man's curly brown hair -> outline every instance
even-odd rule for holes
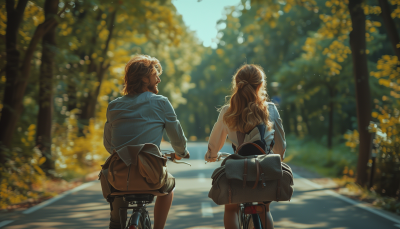
[[[149,78],[152,74],[162,75],[162,68],[159,60],[153,57],[146,55],[136,55],[128,62],[125,68],[124,85],[123,91],[122,91],[124,95],[128,95],[139,94],[145,91],[142,89],[147,85],[142,79],[146,77]]]

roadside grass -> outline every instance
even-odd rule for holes
[[[344,143],[335,143],[332,149],[328,149],[326,145],[311,138],[306,138],[300,139],[292,135],[288,135],[286,139],[287,145],[286,155],[284,162],[289,162],[294,165],[300,166],[325,177],[331,178],[339,187],[335,190],[339,193],[353,199],[367,202],[375,206],[395,213],[400,215],[400,201],[396,198],[382,196],[375,192],[373,188],[368,189],[360,186],[355,182],[355,171],[357,163],[358,152],[352,152],[350,148],[346,147]],[[335,142],[340,142],[340,139],[335,139]]]
[[[288,135],[286,139],[287,144],[286,157],[284,161],[306,168],[311,171],[326,177],[335,178],[342,176],[346,167],[351,174],[354,175],[354,170],[357,163],[357,153],[352,151],[342,143],[334,144],[333,148],[329,149],[321,142],[319,142],[309,136],[302,139],[297,138],[293,135]],[[339,142],[336,138],[334,142]]]

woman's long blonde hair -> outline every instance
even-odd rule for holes
[[[223,119],[227,126],[232,130],[244,133],[248,132],[261,123],[265,123],[268,130],[270,130],[268,104],[267,106],[266,79],[265,74],[261,66],[250,64],[245,64],[239,69],[233,77],[232,84],[232,94],[229,101],[229,107],[223,117]]]

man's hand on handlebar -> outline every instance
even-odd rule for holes
[[[177,164],[186,164],[191,166],[191,164],[187,162],[183,161],[177,161],[179,160],[183,159],[182,158],[176,155],[176,153],[172,151],[167,152],[169,153],[163,153],[163,155],[167,160]],[[187,152],[187,153],[184,158],[184,159],[189,158],[190,158],[190,155],[188,151]]]
[[[174,156],[176,160],[180,160],[183,158],[179,157],[175,152],[174,155]],[[187,150],[187,153],[184,158],[186,159],[190,158],[190,154]]]

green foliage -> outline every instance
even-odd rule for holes
[[[170,99],[187,136],[191,140],[206,140],[218,116],[217,109],[225,103],[229,94],[233,74],[243,63],[253,63],[261,65],[267,75],[268,96],[277,103],[287,135],[288,149],[287,155],[291,162],[309,166],[327,176],[339,176],[347,165],[348,171],[355,171],[357,156],[344,144],[353,148],[357,147],[354,81],[348,35],[351,30],[351,23],[346,1],[331,0],[327,1],[259,0],[244,1],[236,6],[226,8],[224,17],[218,23],[218,47],[214,49],[201,46],[194,33],[188,29],[170,0],[127,1],[83,0],[62,1],[59,7],[60,12],[65,6],[65,12],[61,13],[56,30],[55,67],[53,83],[55,93],[54,98],[52,158],[57,164],[52,176],[72,179],[96,170],[108,155],[101,144],[107,104],[121,94],[125,64],[135,54],[147,54],[160,60],[164,70],[161,76],[160,93]],[[367,16],[368,66],[371,71],[371,93],[375,102],[375,109],[372,115],[376,120],[371,130],[380,134],[377,140],[380,145],[375,189],[382,194],[396,195],[395,181],[400,179],[392,174],[400,174],[398,170],[399,153],[398,136],[399,97],[398,60],[391,56],[393,52],[379,16],[380,10],[375,1],[367,0],[364,7]],[[38,86],[41,58],[40,43],[34,54],[31,75],[24,99],[24,110],[13,139],[14,148],[7,155],[7,163],[0,170],[1,193],[0,208],[43,195],[44,189],[37,188],[47,179],[40,168],[44,158],[34,150],[38,107]],[[18,36],[18,47],[25,51],[37,26],[44,21],[43,1],[28,1]],[[0,7],[0,38],[4,38],[6,31],[6,9],[3,3]],[[398,0],[389,2],[393,5],[393,17],[399,30],[399,10],[400,4]],[[6,47],[0,43],[0,69],[4,69],[6,62]],[[4,91],[6,81],[5,72],[0,70],[0,92]],[[332,149],[325,148],[329,141],[334,143]],[[3,101],[4,93],[0,93],[0,100]]]
[[[54,76],[52,83],[54,87],[54,108],[52,124],[52,155],[47,159],[55,161],[55,171],[50,171],[51,177],[46,177],[40,167],[44,157],[37,164],[37,155],[43,155],[39,152],[34,153],[38,105],[38,96],[39,70],[41,62],[41,41],[35,51],[31,74],[24,98],[24,111],[17,125],[17,130],[13,138],[13,145],[18,149],[6,154],[7,163],[2,166],[0,179],[1,185],[1,208],[43,195],[45,189],[31,189],[42,186],[49,178],[60,177],[67,179],[82,177],[93,171],[99,170],[108,154],[103,145],[103,131],[106,109],[109,102],[119,96],[123,83],[124,66],[134,54],[145,54],[156,57],[161,61],[164,71],[160,88],[160,93],[170,98],[175,108],[188,102],[181,94],[194,87],[190,75],[192,68],[200,63],[204,49],[196,39],[194,33],[187,28],[170,0],[133,1],[73,0],[59,3],[60,16],[56,30],[56,46],[52,48],[56,54]],[[27,5],[18,35],[18,47],[23,55],[37,26],[44,21],[43,1],[29,1]],[[4,67],[6,63],[6,47],[1,43],[0,48],[0,100],[3,101],[4,91],[6,81]],[[0,10],[0,36],[4,39],[7,22],[5,4],[1,4]],[[95,108],[89,111],[90,106]],[[0,103],[0,109],[4,106]]]
[[[342,175],[345,168],[354,172],[357,161],[357,154],[349,151],[343,143],[339,143],[340,141],[339,137],[335,138],[335,143],[333,149],[328,149],[322,144],[311,137],[307,137],[303,139],[300,139],[293,135],[288,135],[286,139],[288,144],[285,162],[306,167],[311,170],[327,177],[338,177]]]

